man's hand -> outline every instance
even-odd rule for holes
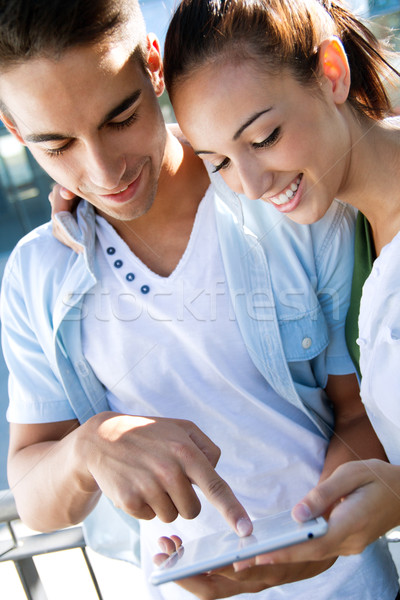
[[[205,573],[186,578],[176,582],[179,586],[195,595],[201,600],[215,600],[229,597],[244,593],[255,593],[273,587],[316,576],[331,566],[335,560],[331,559],[325,561],[313,562],[304,562],[292,564],[286,564],[258,566],[246,566],[245,570],[236,571],[233,565]],[[171,535],[171,538],[165,537],[160,538],[159,542],[162,552],[154,557],[155,564],[159,565],[175,551],[179,549],[182,543],[179,537]],[[245,563],[240,563],[243,567]]]
[[[330,511],[328,533],[320,538],[257,557],[256,564],[281,563],[290,563],[307,560],[313,561],[340,555],[348,555],[361,553],[372,542],[400,523],[400,466],[389,464],[383,461],[372,459],[371,460],[350,462],[338,467],[332,475],[313,489],[307,495],[293,510],[294,517],[300,522]]]
[[[199,514],[201,505],[192,485],[197,485],[208,499],[219,511],[234,530],[240,535],[248,535],[253,530],[250,519],[228,485],[214,470],[220,455],[220,449],[192,422],[178,419],[137,417],[109,412],[94,416],[81,428],[79,454],[87,457],[86,462],[88,489],[94,489],[96,484],[112,501],[115,505],[136,518],[150,519],[157,515],[163,522],[171,522],[179,515],[190,520]]]
[[[51,211],[53,234],[58,241],[69,247],[78,253],[82,252],[82,246],[74,240],[73,232],[79,230],[75,219],[72,214],[80,200],[73,193],[56,183],[48,197],[51,205]],[[62,219],[64,227],[61,226]]]
[[[10,429],[9,478],[21,517],[33,529],[47,531],[76,524],[86,517],[98,500],[100,491],[104,492],[115,505],[136,518],[151,519],[156,515],[165,522],[173,521],[179,513],[185,518],[194,518],[200,511],[200,502],[192,485],[197,485],[235,531],[242,536],[251,534],[252,525],[248,515],[227,484],[214,469],[221,451],[195,424],[185,420],[129,416],[109,411],[97,414],[81,425],[76,421],[31,425],[12,424]]]

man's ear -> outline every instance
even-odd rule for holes
[[[154,89],[157,96],[161,96],[164,90],[164,81],[163,66],[160,47],[157,37],[151,33],[147,35],[147,66]]]
[[[11,134],[18,139],[18,141],[24,145],[26,145],[26,144],[19,132],[18,128],[17,127],[14,123],[12,119],[5,113],[2,111],[0,111],[0,119]]]
[[[332,36],[321,43],[319,50],[319,60],[320,74],[325,76],[330,83],[334,101],[338,104],[342,104],[347,100],[350,88],[351,78],[347,56],[341,41],[336,37]]]

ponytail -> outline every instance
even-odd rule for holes
[[[330,15],[335,24],[338,36],[342,42],[349,62],[351,77],[351,85],[348,99],[355,109],[372,118],[378,120],[383,118],[391,112],[391,104],[385,88],[384,82],[388,76],[396,75],[400,77],[400,73],[385,59],[384,54],[385,50],[383,46],[366,26],[361,23],[352,13],[337,2],[323,0],[321,3]]]

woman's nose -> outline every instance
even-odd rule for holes
[[[259,199],[270,189],[272,181],[272,174],[262,165],[255,161],[248,159],[244,165],[239,168],[239,177],[242,193],[252,200]]]

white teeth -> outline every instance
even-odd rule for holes
[[[272,197],[268,198],[269,200],[277,205],[282,205],[290,201],[293,197],[297,191],[301,181],[301,176],[296,181],[292,183],[282,192],[277,196]]]

